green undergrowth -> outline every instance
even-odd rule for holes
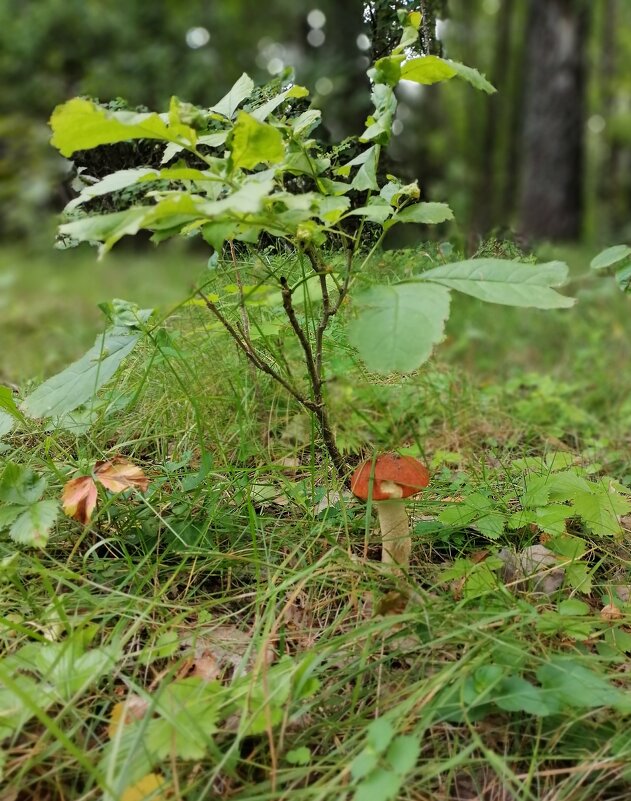
[[[32,502],[59,502],[64,484],[101,460],[121,456],[142,467],[150,481],[147,492],[100,493],[96,511],[87,527],[59,514],[45,550],[15,545],[0,509],[0,639],[0,727],[4,781],[18,799],[283,799],[501,799],[573,801],[626,798],[631,784],[631,684],[627,667],[631,645],[629,488],[631,481],[631,340],[628,334],[628,300],[605,282],[585,278],[581,254],[573,254],[577,310],[542,313],[463,302],[436,360],[412,376],[378,380],[366,374],[349,347],[332,353],[328,391],[339,444],[350,463],[377,448],[422,456],[433,472],[429,489],[409,506],[415,539],[410,574],[400,578],[382,569],[374,520],[331,471],[307,417],[263,378],[256,378],[199,304],[178,307],[165,324],[165,333],[137,351],[102,394],[91,426],[72,430],[34,424],[3,440],[1,459],[32,469],[29,488],[45,478]],[[155,281],[148,282],[141,259],[109,258],[72,278],[91,285],[90,303],[114,294],[168,310],[200,272],[199,262],[180,251],[150,257]],[[57,358],[75,348],[73,325],[83,326],[86,344],[93,342],[97,320],[65,298],[43,293],[14,265],[42,328],[63,309],[62,336],[47,328],[12,338],[6,378],[16,382],[51,368],[41,352],[44,337]],[[509,571],[506,556],[544,545],[551,556],[543,572],[560,576],[552,588]],[[405,273],[405,260],[440,261],[441,252],[429,247],[416,254],[388,254],[374,263],[375,274]],[[284,354],[290,366],[297,355],[288,344]]]

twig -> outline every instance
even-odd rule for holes
[[[282,375],[275,370],[256,353],[250,343],[237,330],[227,319],[218,308],[215,303],[208,298],[200,289],[198,293],[203,300],[209,310],[213,313],[228,332],[235,342],[238,347],[255,367],[271,377],[278,383],[293,397],[302,405],[311,412],[316,413],[317,409],[316,404],[307,399],[285,380]]]

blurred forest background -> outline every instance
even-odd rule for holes
[[[425,198],[449,201],[456,213],[461,237],[470,243],[492,230],[515,230],[529,239],[609,241],[613,238],[631,238],[631,224],[627,212],[631,202],[631,3],[619,0],[428,0],[443,54],[478,68],[497,86],[498,94],[490,98],[457,81],[436,87],[402,86],[393,154],[400,170],[420,179]],[[333,136],[360,132],[367,107],[366,68],[373,49],[370,7],[407,4],[356,0],[221,0],[5,0],[0,6],[0,221],[2,237],[50,237],[54,222],[42,224],[66,199],[62,182],[69,168],[48,145],[47,119],[55,105],[79,93],[107,101],[118,97],[154,109],[165,109],[171,94],[204,106],[214,103],[244,70],[260,83],[292,66],[299,82],[310,86]],[[421,4],[407,0],[409,9]]]
[[[391,156],[396,174],[419,180],[424,199],[449,202],[457,218],[449,230],[420,228],[411,235],[449,237],[456,248],[472,254],[487,237],[513,238],[525,248],[548,242],[567,249],[561,254],[579,274],[599,246],[631,239],[631,3],[626,0],[330,0],[77,0],[3,0],[0,4],[0,332],[4,352],[0,380],[16,383],[56,371],[88,346],[101,323],[96,303],[118,295],[145,305],[175,304],[202,269],[204,259],[191,258],[183,242],[158,251],[129,242],[99,266],[93,250],[53,251],[57,215],[71,196],[71,167],[49,144],[48,118],[56,105],[78,94],[164,111],[172,94],[200,105],[213,105],[245,70],[261,84],[292,68],[298,82],[309,87],[325,118],[318,136],[335,140],[361,132],[369,106],[367,68],[371,59],[384,55],[395,36],[395,8],[426,10],[421,46],[484,71],[499,91],[490,97],[457,80],[429,87],[401,84]]]

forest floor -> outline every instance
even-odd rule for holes
[[[270,384],[254,377],[226,338],[209,335],[205,309],[177,307],[160,348],[142,347],[126,362],[91,428],[81,434],[34,424],[0,443],[0,459],[28,467],[47,480],[46,498],[59,499],[67,479],[87,473],[98,460],[123,457],[142,467],[150,481],[147,493],[102,494],[87,526],[60,516],[46,549],[21,548],[2,533],[0,544],[0,771],[5,773],[1,801],[111,801],[324,799],[446,801],[613,801],[631,794],[631,671],[631,518],[626,506],[631,484],[631,306],[612,281],[588,275],[589,254],[579,249],[540,254],[569,261],[574,279],[564,291],[579,298],[575,309],[547,312],[486,306],[471,299],[456,299],[445,342],[430,365],[410,377],[371,381],[350,351],[330,348],[332,414],[341,448],[348,455],[391,449],[423,457],[432,472],[426,493],[408,505],[415,537],[410,571],[398,577],[382,567],[374,521],[323,460],[309,420]],[[92,251],[46,254],[0,249],[2,381],[25,387],[82,354],[102,328],[96,303],[116,296],[167,311],[179,302],[204,268],[204,259],[169,247],[156,252],[124,250],[97,264]],[[382,273],[427,258],[422,252],[385,256],[377,267]],[[524,577],[542,552],[546,560],[537,581]]]

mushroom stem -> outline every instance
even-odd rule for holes
[[[408,568],[412,544],[410,533],[409,522],[403,498],[374,502],[378,515],[382,538],[382,564],[395,564],[403,568]]]

